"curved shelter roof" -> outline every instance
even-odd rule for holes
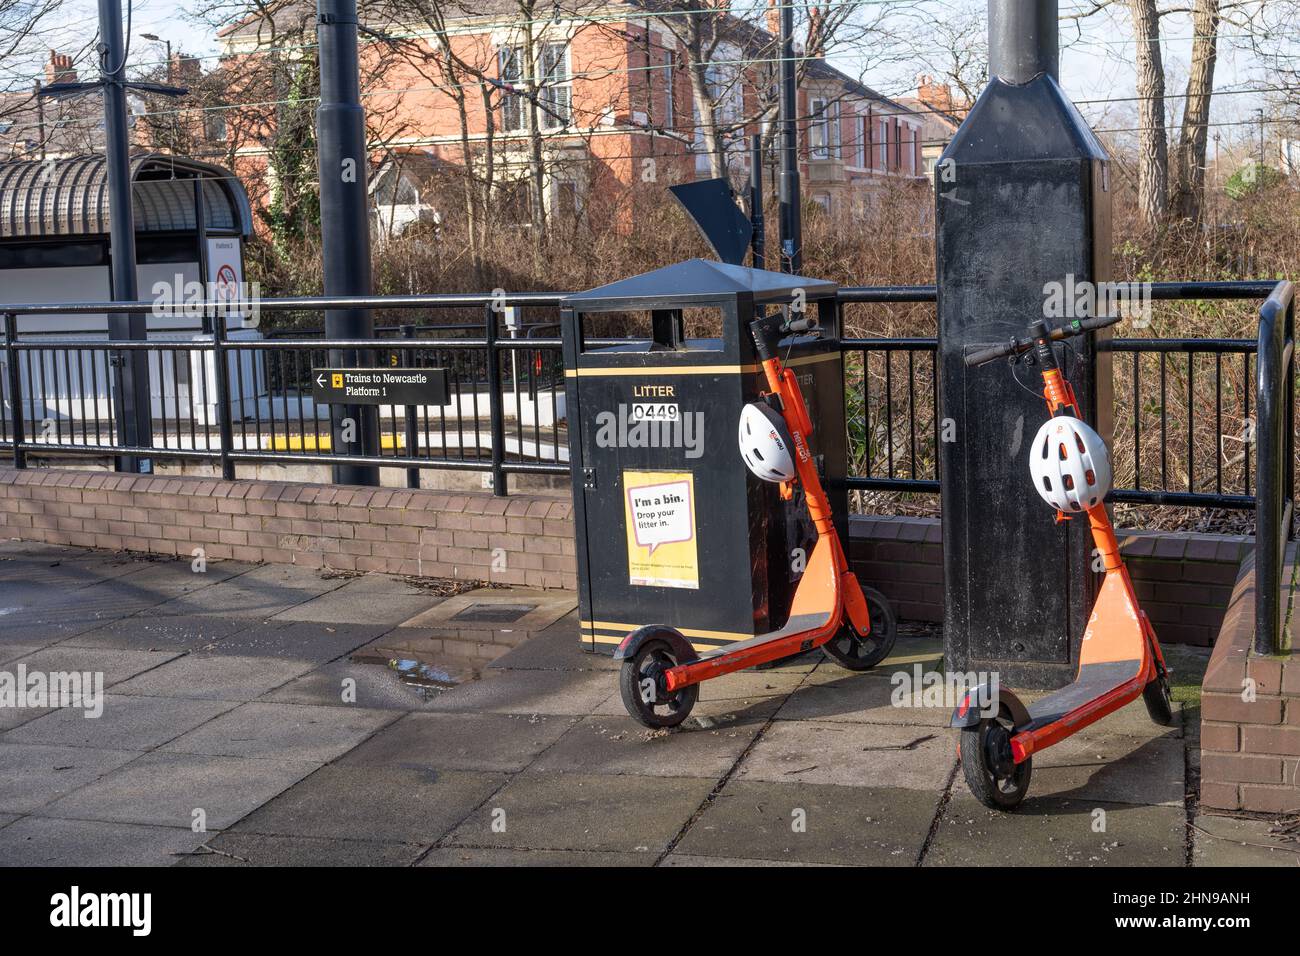
[[[108,235],[110,220],[106,162],[102,154],[41,161],[0,161],[0,241],[46,238],[72,238]],[[133,214],[136,233],[194,232],[197,228],[192,180],[202,178],[206,229],[248,235],[253,221],[247,194],[236,177],[223,167],[169,154],[144,153],[131,156],[130,169],[133,188]]]

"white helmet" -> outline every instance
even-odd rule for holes
[[[740,416],[738,439],[741,456],[749,470],[756,476],[765,481],[777,483],[791,480],[795,477],[796,471],[791,452],[793,445],[788,429],[781,415],[765,403],[758,402],[745,405]]]
[[[1046,502],[1062,512],[1081,511],[1100,504],[1111,488],[1112,470],[1107,447],[1098,434],[1086,423],[1072,416],[1051,417],[1037,432],[1030,450],[1030,469],[1036,491]]]

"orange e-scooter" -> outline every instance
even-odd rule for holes
[[[1153,626],[1139,605],[1104,502],[1112,477],[1108,450],[1099,435],[1082,420],[1074,391],[1060,369],[1051,343],[1114,324],[1119,316],[1079,320],[1052,330],[1041,319],[1029,325],[1028,337],[966,355],[965,365],[975,366],[1007,356],[1039,366],[1049,415],[1030,447],[1030,467],[1036,492],[1057,510],[1057,521],[1087,516],[1105,575],[1083,636],[1076,680],[1026,706],[1012,692],[983,685],[965,692],[954,713],[951,725],[961,729],[960,757],[965,779],[976,798],[991,809],[1010,810],[1019,804],[1029,788],[1033,754],[1060,741],[1142,696],[1151,719],[1164,726],[1173,722],[1168,673]]]
[[[654,728],[674,727],[686,719],[696,702],[701,681],[822,647],[840,664],[851,670],[868,670],[890,654],[896,635],[895,617],[884,596],[860,585],[848,565],[807,440],[813,429],[795,375],[784,367],[776,351],[781,333],[808,329],[808,320],[775,313],[749,323],[769,391],[744,409],[739,430],[740,451],[748,469],[761,479],[780,484],[782,499],[789,500],[800,485],[817,537],[794,594],[787,622],[779,629],[700,654],[679,630],[665,625],[648,625],[631,632],[618,646],[613,659],[621,661],[620,692],[628,713],[641,724]]]

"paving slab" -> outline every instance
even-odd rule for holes
[[[98,582],[91,585],[69,589],[58,586],[38,585],[12,596],[7,596],[0,608],[5,611],[3,618],[7,627],[65,621],[84,621],[107,623],[154,607],[159,604],[155,600],[114,587],[112,582]]]
[[[613,852],[570,850],[544,850],[444,847],[433,848],[417,865],[423,867],[635,867],[655,865],[657,854],[648,850],[643,852]]]
[[[116,686],[116,693],[238,701],[252,700],[310,670],[310,663],[303,661],[281,661],[273,658],[213,654],[208,652],[190,654],[171,661],[158,668]]]
[[[1193,866],[1249,867],[1254,866],[1287,867],[1300,867],[1300,842],[1282,837],[1274,832],[1274,821],[1268,820],[1212,815],[1201,813],[1195,818],[1193,828]]]
[[[1177,738],[1144,740],[1123,735],[1080,735],[1068,738],[1033,756],[1030,797],[1058,796],[1088,801],[1110,802],[1183,808],[1185,799],[1185,750],[1183,741]],[[954,785],[955,792],[970,793],[960,772]]]
[[[173,864],[179,855],[192,850],[203,842],[208,834],[192,832],[188,827],[163,827],[93,821],[68,820],[29,816],[0,831],[0,858],[5,866],[51,866],[74,867],[115,866],[165,866]]]
[[[316,769],[313,762],[167,753],[154,751],[41,809],[42,815],[76,819],[139,823],[171,827],[191,827],[196,809],[204,810],[207,830],[224,829]],[[79,749],[78,753],[103,753]]]
[[[581,720],[538,759],[533,769],[555,772],[674,777],[720,778],[729,771],[764,725],[765,720],[748,715],[744,719],[720,720],[708,729],[685,725],[673,730],[646,728],[629,717],[594,715]],[[768,708],[769,714],[776,709],[773,702]]]
[[[54,712],[57,708],[47,707],[0,707],[0,734],[21,726],[40,717]]]
[[[747,754],[737,770],[737,779],[770,782],[800,781],[811,784],[862,787],[916,789],[938,794],[945,786],[956,764],[956,733],[947,729],[805,721],[778,721],[773,723]]]
[[[35,672],[51,673],[86,672],[102,674],[103,688],[110,688],[135,676],[148,672],[177,658],[180,652],[165,650],[141,650],[75,647],[60,644],[47,647],[5,665],[8,670],[15,670],[21,663],[29,675]]]
[[[21,815],[17,814],[4,813],[0,813],[0,829],[21,818]]]
[[[698,809],[716,783],[712,779],[615,776],[526,772],[517,776],[453,831],[446,842],[457,845],[530,849],[662,852]]]
[[[62,708],[7,732],[2,738],[5,742],[144,751],[151,750],[238,705],[225,701],[208,701],[106,694],[102,715],[89,719],[80,708]]]
[[[806,720],[866,724],[885,724],[940,728],[948,726],[955,705],[950,705],[942,693],[911,692],[911,687],[874,673],[854,674],[841,671],[831,680],[820,670],[792,694],[778,713],[778,720]]]
[[[71,636],[62,642],[63,646],[108,649],[192,651],[211,647],[218,641],[250,626],[251,622],[246,619],[214,617],[210,616],[193,618],[173,617],[158,617],[146,613],[120,619]]]
[[[421,713],[408,715],[384,728],[338,760],[337,766],[357,768],[398,768],[511,772],[523,770],[574,726],[575,717],[562,716],[502,714],[460,714]]]
[[[849,865],[914,866],[936,813],[940,794],[908,789],[828,786],[803,783],[771,783],[733,779],[727,783],[677,845],[674,852],[695,856]]]
[[[31,644],[0,644],[0,666],[31,654],[49,645],[39,643]]]
[[[533,671],[504,671],[485,674],[484,679],[463,684],[440,696],[431,706],[434,711],[469,713],[483,712],[567,715],[587,715],[619,690],[611,674],[600,672]]]
[[[35,583],[60,587],[69,590],[88,586],[133,573],[151,563],[150,557],[123,552],[108,552],[79,549],[53,549],[45,552],[18,553],[0,552],[0,586],[8,582]]]
[[[346,657],[325,664],[272,691],[260,699],[275,702],[347,707],[355,706],[400,711],[422,711],[432,709],[437,698],[446,691],[431,687],[404,683],[397,671],[383,663],[358,662]]]
[[[583,650],[579,640],[577,616],[576,612],[567,615],[554,624],[534,634],[527,640],[487,666],[494,669],[601,671],[617,671],[621,665],[608,654],[596,653]]]
[[[408,842],[428,846],[442,837],[505,782],[506,775],[418,769],[326,766],[238,822],[232,832]]]
[[[923,862],[925,866],[1182,866],[1185,860],[1185,815],[1181,807],[1139,806],[1034,795],[1033,791],[1013,813],[988,810],[966,793],[953,793]],[[1104,823],[1104,833],[1094,830]]]
[[[181,867],[234,866],[327,867],[410,866],[423,851],[423,847],[408,843],[328,839],[294,836],[251,834],[224,832],[193,852],[180,857],[174,865]]]
[[[549,627],[576,609],[577,599],[575,593],[558,590],[540,590],[521,588],[481,588],[447,597],[436,605],[414,616],[405,623],[410,627],[446,627],[460,629],[510,629],[535,633]],[[491,617],[477,612],[493,607],[518,608],[507,617]]]
[[[300,660],[320,664],[336,659],[365,645],[384,633],[388,628],[384,625],[334,624],[306,622],[267,621],[255,622],[218,642],[212,647],[212,653],[219,655],[269,656],[274,658]]]
[[[699,698],[687,723],[705,724],[765,722],[773,716],[782,702],[790,695],[797,692],[806,676],[804,671],[798,668],[737,671],[700,684]],[[611,674],[606,681],[615,691],[595,709],[594,714],[605,716],[625,716],[627,712],[618,689],[617,677]]]
[[[327,762],[345,753],[397,716],[390,711],[370,710],[361,707],[339,708],[308,705],[251,702],[239,706],[172,740],[163,747],[167,752]]]
[[[100,750],[54,746],[17,744],[0,741],[0,810],[18,813],[30,812],[83,786],[139,757],[139,752],[120,750]]]
[[[290,565],[267,566],[258,567],[213,586],[175,597],[156,606],[152,612],[159,615],[184,615],[209,614],[266,619],[342,586],[343,580],[322,580],[316,571],[308,572]]]
[[[833,864],[799,862],[787,860],[770,860],[743,858],[701,856],[672,852],[660,862],[659,866],[670,867],[697,867],[720,868],[755,867],[815,867],[832,866]]]
[[[275,615],[275,620],[305,621],[332,624],[384,624],[396,626],[438,605],[444,597],[399,581],[378,576],[365,576],[345,582],[342,586]]]
[[[16,645],[29,646],[48,646],[98,628],[109,622],[96,619],[73,619],[56,621],[19,623],[0,613],[0,648]]]

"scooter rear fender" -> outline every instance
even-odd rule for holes
[[[949,726],[960,729],[975,727],[985,715],[984,711],[989,704],[1005,705],[1010,713],[1016,730],[1028,724],[1030,720],[1028,709],[1018,697],[1010,690],[998,687],[995,692],[990,683],[986,681],[965,691],[954,712]]]
[[[644,643],[651,640],[660,639],[667,642],[679,664],[691,662],[697,659],[698,655],[691,643],[677,629],[664,625],[645,625],[629,633],[618,646],[613,656],[613,660],[620,661],[632,658]]]

